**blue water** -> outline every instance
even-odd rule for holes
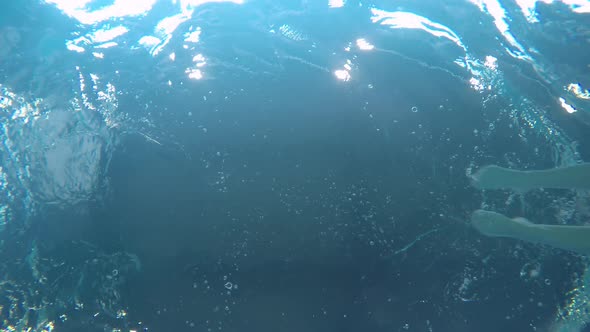
[[[507,191],[480,191],[470,186],[469,175],[483,165],[493,164],[520,169],[541,169],[589,161],[590,88],[590,1],[513,1],[481,0],[364,2],[312,1],[102,1],[30,0],[0,3],[0,159],[0,327],[1,331],[474,331],[582,331],[590,321],[588,304],[590,281],[585,258],[557,249],[512,240],[483,237],[468,224],[472,210],[483,208],[544,223],[581,225],[590,220],[589,193],[561,190],[539,190],[520,195]]]

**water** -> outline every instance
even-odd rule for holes
[[[512,240],[483,238],[467,223],[472,210],[483,208],[544,223],[583,224],[590,216],[587,193],[561,190],[534,191],[522,196],[503,191],[480,192],[470,186],[467,175],[486,163],[518,168],[544,168],[590,161],[588,144],[590,3],[586,1],[506,1],[482,0],[366,2],[313,1],[97,1],[33,0],[0,4],[0,111],[2,123],[0,157],[0,326],[3,331],[439,331],[583,331],[590,320],[587,307],[589,276],[585,259],[570,253]]]

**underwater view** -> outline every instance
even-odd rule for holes
[[[457,332],[590,332],[590,0],[392,0],[388,1],[302,0],[24,0],[0,2],[0,331],[61,331],[390,332],[394,331]]]

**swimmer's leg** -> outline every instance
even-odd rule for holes
[[[479,189],[511,189],[520,192],[524,192],[531,189],[544,188],[571,189],[590,189],[590,163],[586,163],[577,165],[565,167],[542,170],[521,171],[509,169],[494,165],[486,166],[479,169],[476,173],[472,175],[472,184]]]
[[[528,242],[548,245],[557,248],[571,251],[586,255],[590,255],[590,226],[572,226],[556,225],[534,224],[523,218],[516,218],[512,219],[496,212],[481,210],[476,210],[473,214],[471,220],[473,226],[480,232],[485,235],[493,237],[504,237],[522,240]]]

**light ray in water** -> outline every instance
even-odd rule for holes
[[[405,246],[395,251],[392,255],[393,256],[397,255],[406,251],[412,247],[419,241],[431,234],[440,230],[442,229],[440,228],[434,228],[417,236],[416,238]]]

